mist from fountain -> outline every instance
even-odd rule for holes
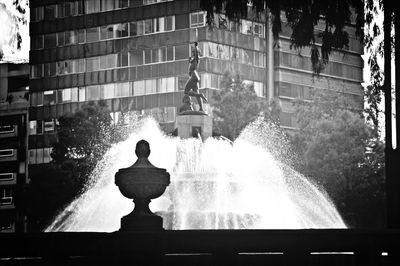
[[[133,164],[136,159],[134,149],[137,141],[145,139],[150,143],[151,151],[149,159],[155,166],[165,168],[171,175],[171,184],[160,198],[153,200],[150,205],[151,209],[164,217],[164,227],[168,229],[281,229],[318,228],[346,228],[345,224],[331,201],[323,190],[311,183],[307,178],[290,168],[280,156],[279,149],[270,148],[281,144],[276,141],[276,132],[260,118],[246,128],[234,143],[221,139],[209,138],[203,143],[199,138],[183,139],[164,135],[154,120],[149,118],[136,122],[132,134],[124,141],[113,145],[96,167],[85,192],[60,213],[45,231],[96,231],[111,232],[120,229],[120,218],[132,210],[132,202],[122,196],[114,182],[115,173],[121,168],[125,168]],[[286,150],[282,145],[280,150]]]

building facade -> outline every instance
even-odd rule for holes
[[[350,47],[343,53],[334,53],[328,66],[318,78],[313,77],[308,50],[296,51],[290,49],[290,31],[285,26],[275,45],[264,17],[252,20],[241,20],[240,24],[227,20],[222,14],[215,16],[215,27],[211,28],[205,23],[205,13],[200,10],[199,0],[77,0],[73,1],[49,0],[32,0],[30,4],[31,19],[30,28],[31,41],[30,62],[30,80],[31,106],[29,112],[29,162],[33,167],[50,161],[51,143],[56,140],[55,134],[57,118],[68,112],[73,112],[87,101],[105,100],[115,120],[121,112],[134,111],[150,114],[172,131],[178,108],[181,104],[184,85],[188,78],[188,62],[191,46],[196,40],[203,54],[198,68],[201,79],[200,87],[209,99],[216,90],[220,89],[223,74],[227,71],[233,74],[239,73],[246,82],[253,84],[258,96],[269,98],[278,97],[282,106],[281,125],[289,130],[297,128],[291,101],[298,97],[308,100],[313,89],[342,91],[350,96],[362,108],[363,94],[361,85],[363,63],[361,58],[362,46],[354,37],[355,28],[352,24],[347,26],[350,36]]]
[[[6,63],[0,64],[0,232],[25,232],[25,217],[23,212],[16,202],[18,201],[18,191],[24,184],[28,182],[27,143],[28,138],[27,133],[28,109],[29,103],[28,99],[29,67],[27,63],[22,64]]]

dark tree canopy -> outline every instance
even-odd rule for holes
[[[314,72],[319,73],[328,62],[330,53],[335,49],[339,50],[348,47],[349,41],[349,36],[345,29],[346,24],[351,23],[352,11],[356,16],[356,34],[362,42],[364,37],[363,33],[364,21],[364,1],[360,0],[328,0],[324,1],[304,0],[281,0],[277,1],[255,0],[200,0],[201,8],[207,12],[207,23],[212,26],[215,13],[225,13],[228,19],[236,21],[242,18],[249,18],[263,14],[269,9],[271,16],[272,32],[275,39],[277,39],[282,27],[281,13],[286,14],[287,24],[292,30],[291,40],[293,48],[301,48],[307,46],[311,46],[311,58]],[[325,28],[323,32],[317,34],[314,27],[321,21],[325,21]],[[320,50],[316,44],[317,42],[322,44]]]

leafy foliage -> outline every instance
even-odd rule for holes
[[[215,102],[213,111],[214,119],[213,124],[215,130],[224,136],[232,140],[236,139],[245,126],[252,122],[261,114],[267,119],[274,120],[277,124],[279,121],[279,110],[276,101],[274,101],[269,104],[266,99],[257,96],[252,85],[249,85],[242,81],[239,75],[233,77],[228,74],[230,73],[225,73],[223,79],[222,85],[223,89],[216,94],[213,99]]]
[[[120,140],[120,136],[116,134],[108,109],[104,102],[97,103],[91,102],[83,105],[83,106],[73,114],[66,114],[59,118],[59,125],[57,133],[58,138],[58,142],[53,144],[52,162],[47,165],[41,165],[37,171],[30,174],[31,181],[26,188],[25,199],[25,203],[31,231],[32,230],[43,230],[46,225],[52,220],[55,215],[77,196],[82,192],[96,164],[113,143]]]
[[[362,113],[348,108],[351,106],[341,94],[332,92],[331,94],[316,92],[313,103],[301,102],[295,102],[297,116],[300,129],[293,137],[292,141],[303,159],[303,172],[314,180],[325,189],[332,198],[345,219],[350,226],[361,227],[382,226],[383,220],[384,192],[383,188],[384,180],[384,158],[383,143],[376,138],[375,129],[365,123]]]

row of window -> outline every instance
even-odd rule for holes
[[[30,74],[32,78],[53,77],[53,76],[70,74],[96,71],[108,69],[112,69],[122,67],[143,65],[187,59],[189,56],[189,51],[190,47],[187,43],[182,45],[161,47],[152,49],[139,50],[128,52],[127,51],[115,54],[111,54],[83,59],[76,59],[32,65]],[[200,50],[204,51],[204,56],[219,59],[257,66],[258,67],[265,67],[265,54],[258,52],[230,46],[209,42],[199,43]]]
[[[54,132],[56,129],[56,125],[58,124],[58,120],[56,119],[49,119],[45,120],[37,120],[29,121],[29,135],[37,135],[41,134]]]
[[[355,80],[362,80],[362,69],[358,67],[354,66],[346,65],[342,63],[332,62],[330,61],[323,70],[322,73],[330,75],[335,76],[343,77]],[[311,62],[310,58],[306,57],[302,57],[295,54],[283,53],[279,53],[279,58],[277,58],[277,52],[275,55],[276,62],[283,66],[297,69],[302,70],[313,71]]]
[[[54,105],[58,103],[78,102],[82,102],[94,100],[118,98],[122,97],[137,96],[148,94],[174,92],[176,87],[175,82],[177,78],[173,77],[162,77],[164,78],[150,79],[131,82],[113,83],[107,84],[68,88],[57,90],[52,90],[40,92],[35,92],[31,94],[31,106]]]
[[[177,77],[165,77],[153,79],[149,79],[131,82],[113,83],[99,85],[95,85],[83,87],[77,87],[55,90],[51,90],[31,93],[30,99],[31,101],[31,106],[52,105],[71,102],[82,102],[103,99],[108,99],[124,97],[146,95],[158,93],[164,93],[182,90],[183,91],[188,78],[187,76],[181,76]],[[200,73],[200,88],[208,88],[221,89],[222,87],[223,76],[211,73]],[[263,97],[265,96],[265,87],[262,82],[254,81],[245,81],[249,84],[253,85],[255,91],[258,96]]]
[[[12,187],[10,186],[1,186],[0,189],[0,206],[3,205],[9,205],[13,204],[13,194]]]
[[[8,160],[8,159],[12,160],[16,159],[17,150],[15,149],[0,149],[0,160],[5,159],[3,160]]]
[[[281,82],[277,84],[276,83],[275,88],[279,91],[275,94],[277,95],[290,98],[299,98],[303,99],[310,100],[312,99],[312,95],[313,87],[294,84],[283,82]]]
[[[52,148],[40,148],[36,149],[29,149],[29,164],[37,164],[48,163],[52,160],[51,156]]]
[[[15,173],[0,173],[0,181],[10,181],[15,179],[16,175]]]
[[[131,22],[115,24],[85,29],[76,30],[40,35],[32,36],[32,49],[52,48],[58,46],[64,46],[83,43],[88,43],[106,40],[129,37],[130,36],[137,36],[163,32],[172,31],[175,29],[175,16],[168,16],[162,17]]]
[[[105,12],[124,8],[133,7],[141,5],[147,5],[156,3],[170,1],[174,0],[83,0],[85,1],[79,0],[81,1],[68,1],[59,4],[55,4],[32,8],[31,17],[31,21],[51,20],[56,18],[60,18],[101,12]]]
[[[204,43],[200,43],[199,46],[202,51],[204,51],[204,57],[209,57],[219,59],[227,60],[240,63],[245,64],[253,65],[259,67],[265,67],[266,58],[264,53],[249,50],[230,46],[211,42],[206,42]]]

